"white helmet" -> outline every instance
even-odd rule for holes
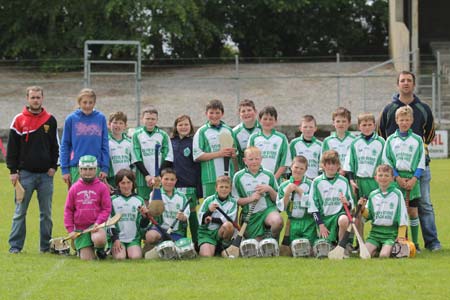
[[[63,238],[59,237],[61,238],[54,238],[50,240],[50,252],[54,254],[67,255],[71,254],[70,253],[70,245],[68,241]]]
[[[315,257],[318,258],[324,258],[328,257],[328,253],[329,253],[331,249],[331,245],[328,241],[328,240],[322,238],[317,240],[316,240],[313,247],[313,252]]]
[[[273,238],[268,238],[261,240],[259,243],[259,251],[261,256],[264,257],[279,256],[279,246],[277,241]]]
[[[180,259],[189,259],[196,258],[197,256],[194,245],[191,239],[189,238],[182,238],[175,242],[176,250],[177,254]]]
[[[295,257],[307,257],[311,256],[311,245],[308,239],[302,238],[298,238],[300,239],[296,239],[291,242],[291,250],[294,258]]]
[[[241,242],[240,248],[241,256],[249,258],[250,257],[257,257],[259,254],[258,247],[259,249],[259,244],[257,240],[255,239],[247,239]]]
[[[97,160],[95,156],[89,155],[85,155],[81,157],[80,157],[78,166],[80,167],[78,168],[97,168]]]
[[[175,243],[172,241],[164,241],[162,242],[156,246],[156,250],[160,258],[163,259],[169,260],[172,259],[176,259],[178,256],[176,249]]]

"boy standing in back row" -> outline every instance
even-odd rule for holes
[[[206,107],[206,112],[207,122],[197,130],[194,136],[193,145],[193,160],[201,162],[201,178],[203,190],[203,197],[206,198],[214,194],[215,192],[216,179],[220,176],[225,174],[224,157],[236,158],[236,151],[233,147],[221,148],[219,136],[224,133],[233,136],[233,130],[221,120],[224,114],[224,108],[222,102],[219,100],[211,100]]]
[[[292,140],[289,147],[290,149],[290,154],[293,159],[296,156],[304,156],[308,161],[306,175],[308,178],[312,180],[319,175],[319,170],[320,158],[322,146],[322,142],[317,139],[314,135],[317,130],[316,119],[311,115],[303,115],[299,129],[302,133],[301,136]]]
[[[425,168],[425,151],[422,138],[411,131],[411,127],[413,120],[413,109],[409,106],[403,106],[398,108],[395,114],[396,122],[399,128],[395,133],[388,137],[383,153],[383,161],[393,167],[395,180],[397,185],[404,195],[410,219],[411,237],[417,251],[420,251],[418,240],[419,223],[418,212],[418,202],[421,196],[420,189],[420,178]]]
[[[335,112],[332,113],[332,117],[333,125],[335,128],[335,132],[331,132],[330,136],[324,139],[322,149],[322,153],[329,150],[334,150],[338,152],[339,156],[339,160],[342,165],[345,161],[345,159],[350,145],[355,138],[348,130],[351,124],[351,112],[343,107],[338,107]],[[340,174],[344,176],[344,170],[339,170]]]
[[[279,180],[291,163],[291,157],[289,151],[289,146],[288,141],[285,135],[275,129],[277,122],[277,110],[272,106],[266,106],[259,112],[259,119],[262,129],[261,133],[255,133],[251,135],[248,142],[248,146],[255,146],[260,149],[262,157],[262,166],[267,170],[273,173],[278,181]]]

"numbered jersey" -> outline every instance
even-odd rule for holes
[[[290,146],[290,153],[292,160],[296,156],[302,155],[307,159],[308,163],[308,167],[306,172],[306,176],[311,180],[315,178],[319,175],[320,161],[321,154],[322,148],[322,142],[314,137],[312,139],[310,142],[306,142],[303,137],[303,134],[301,136],[291,141]]]
[[[262,166],[267,170],[276,173],[279,168],[284,166],[289,167],[291,163],[291,159],[290,154],[288,150],[288,141],[285,135],[273,129],[272,132],[269,136],[264,135],[262,132],[253,134],[249,137],[248,146],[255,146],[260,149],[262,157]]]
[[[111,217],[119,213],[122,215],[119,221],[116,225],[116,229],[119,233],[119,239],[121,242],[128,243],[140,238],[140,233],[139,229],[140,227],[141,215],[138,209],[139,207],[144,205],[144,200],[140,196],[133,194],[127,197],[119,194],[120,195],[114,195],[111,200],[112,202],[112,208]]]

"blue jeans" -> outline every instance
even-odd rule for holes
[[[430,187],[431,175],[430,168],[431,167],[427,166],[424,171],[420,179],[421,197],[418,204],[418,209],[421,228],[424,241],[425,245],[425,248],[430,249],[440,246],[440,242],[438,238],[434,211],[431,201],[430,196]]]
[[[34,190],[36,190],[39,204],[40,214],[40,251],[49,251],[49,243],[52,233],[52,226],[53,226],[51,217],[53,186],[53,177],[48,176],[47,173],[35,173],[23,170],[19,171],[19,179],[25,190],[24,200],[20,204],[16,203],[15,213],[14,213],[11,232],[9,238],[9,243],[11,248],[15,248],[22,250],[24,245],[26,234],[26,216],[28,207]]]

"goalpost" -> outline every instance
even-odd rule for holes
[[[123,75],[133,76],[135,89],[135,119],[138,127],[140,124],[141,96],[141,45],[139,41],[119,40],[86,40],[84,46],[84,87],[91,87],[91,77],[94,76],[125,76]],[[136,56],[134,60],[98,60],[90,59],[91,51],[89,48],[92,45],[124,45],[134,47],[136,48]],[[132,65],[134,72],[94,72],[91,68],[93,64],[124,65]]]

